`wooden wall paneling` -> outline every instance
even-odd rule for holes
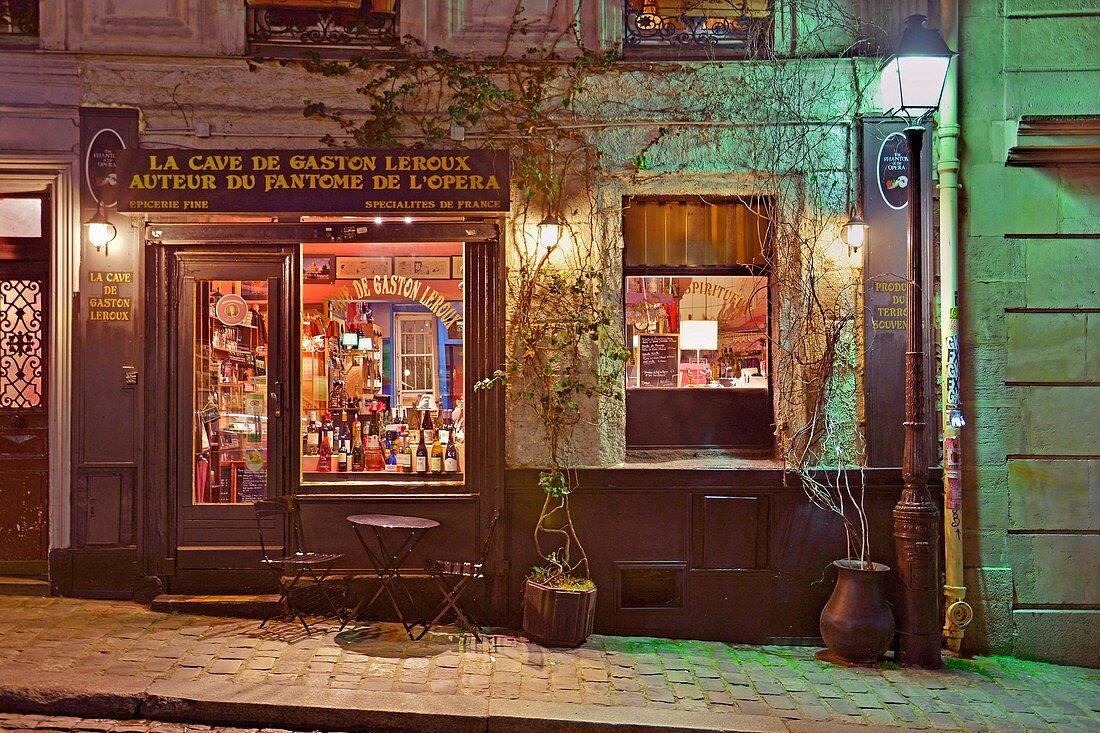
[[[144,368],[145,404],[144,434],[146,443],[139,520],[141,531],[139,546],[143,572],[150,576],[163,576],[169,573],[168,529],[174,504],[169,479],[168,446],[174,438],[174,426],[167,420],[170,389],[167,370],[171,353],[171,335],[175,326],[175,314],[168,301],[169,263],[169,249],[162,247],[152,247],[146,261],[145,289],[149,312],[146,322],[146,344]]]

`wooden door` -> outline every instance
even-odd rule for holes
[[[176,572],[259,568],[259,537],[252,504],[258,500],[284,494],[288,475],[288,409],[289,404],[287,310],[291,257],[287,251],[254,249],[246,251],[179,251],[173,256],[170,299],[175,322],[169,369],[173,390],[171,423],[175,431],[173,455],[169,458],[175,486]],[[281,546],[281,526],[265,528],[266,542]]]
[[[0,507],[0,574],[46,574],[49,543],[49,427],[48,412],[49,354],[48,350],[50,286],[49,265],[51,237],[48,224],[49,198],[47,193],[0,195]]]

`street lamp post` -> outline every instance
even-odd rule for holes
[[[909,121],[905,134],[908,145],[907,315],[906,324],[904,452],[902,494],[893,512],[896,559],[900,583],[897,659],[903,666],[942,667],[940,652],[938,540],[941,534],[939,514],[928,490],[928,460],[925,410],[923,289],[922,194],[921,156],[925,129],[923,124],[937,108],[952,53],[937,31],[925,27],[926,17],[917,14],[908,18],[896,52],[885,63],[881,77],[884,106]]]

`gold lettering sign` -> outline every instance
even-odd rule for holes
[[[357,150],[313,152],[269,151],[152,151],[136,150],[120,151],[120,184],[119,212],[178,211],[229,212],[266,212],[281,211],[329,213],[460,211],[505,212],[509,211],[510,162],[507,150],[378,152]]]
[[[135,273],[122,271],[89,271],[89,281],[96,290],[88,299],[88,321],[110,321],[115,322],[130,321],[133,301],[130,295],[120,293],[120,286],[133,284]]]

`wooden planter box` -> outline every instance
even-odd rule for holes
[[[559,647],[575,647],[583,644],[593,630],[596,601],[596,587],[583,591],[557,589],[528,580],[525,585],[523,611],[523,630],[526,637],[544,646]]]

